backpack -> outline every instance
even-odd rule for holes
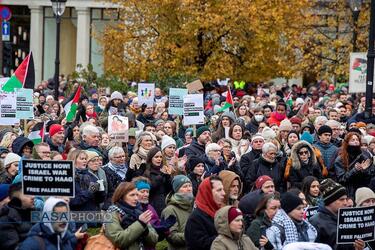
[[[87,250],[121,250],[113,244],[105,235],[104,230],[104,225],[103,225],[98,235],[92,236],[88,238],[87,243],[84,249]]]

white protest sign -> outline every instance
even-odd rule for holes
[[[357,52],[355,53],[351,53],[350,56],[350,64],[349,85],[349,93],[365,93],[366,91],[366,87],[367,65],[367,54],[365,53],[361,53]]]
[[[31,89],[22,88],[16,90],[17,99],[17,103],[16,118],[21,119],[34,119],[33,100],[33,90]]]
[[[169,106],[168,110],[169,114],[182,115],[183,115],[183,98],[188,94],[188,90],[187,89],[175,88],[170,88],[169,93]]]
[[[142,104],[146,104],[148,107],[153,106],[154,102],[154,94],[155,84],[151,83],[139,83],[138,86],[138,103],[141,107]]]
[[[17,123],[19,123],[19,119],[16,118],[17,102],[17,97],[16,93],[0,93],[0,125],[13,125]]]
[[[186,126],[191,125],[204,124],[204,109],[203,98],[203,94],[189,94],[184,97],[184,114],[183,125]]]
[[[116,115],[112,115],[108,117],[108,134],[111,139],[112,142],[127,142],[128,140],[128,133],[129,127],[128,118],[126,117]]]

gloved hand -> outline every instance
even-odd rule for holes
[[[98,192],[100,188],[100,184],[96,182],[90,182],[89,187],[89,191],[91,191],[93,193]]]
[[[159,233],[164,233],[168,231],[170,227],[172,227],[176,222],[176,217],[174,215],[170,215],[167,219],[162,218],[159,224],[154,226],[155,230]]]

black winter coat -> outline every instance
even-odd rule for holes
[[[185,151],[185,155],[188,157],[194,155],[198,157],[205,157],[205,146],[203,145],[197,144],[199,143],[195,140],[193,140],[193,142],[187,147]]]
[[[214,223],[214,219],[207,214],[202,210],[198,208],[195,208],[188,220],[186,224],[185,231],[185,238],[188,250],[210,250],[212,243],[218,235]]]
[[[246,176],[250,168],[251,170],[253,167],[254,160],[258,159],[261,155],[262,151],[260,150],[253,150],[241,156],[240,163],[239,163],[243,176],[245,180],[244,184],[243,193],[247,193],[250,192],[252,187],[251,184],[246,181]]]
[[[197,177],[192,171],[188,176],[189,179],[191,180],[193,189],[193,192],[194,198],[197,194],[199,186],[202,181],[200,177]]]
[[[167,195],[172,191],[171,180],[171,176],[167,174],[162,173],[159,169],[153,168],[152,169],[151,167],[149,176],[147,176],[150,180],[151,182],[150,197],[149,196],[150,203],[154,208],[160,217],[161,213],[166,206],[165,202],[166,200]]]
[[[13,198],[7,206],[3,207],[0,211],[0,249],[5,250],[14,250],[20,243],[26,239],[27,235],[33,225],[29,222],[31,217],[31,210],[26,210],[21,208],[22,202],[17,198]]]
[[[349,244],[340,245],[336,244],[337,228],[337,215],[333,214],[325,208],[320,208],[319,212],[311,218],[310,218],[309,222],[314,226],[318,233],[317,238],[314,242],[327,244],[332,247],[333,250],[352,250],[354,249],[353,245]]]
[[[288,180],[291,184],[292,187],[295,187],[301,189],[302,187],[302,182],[304,178],[308,176],[312,176],[316,177],[319,181],[320,182],[323,178],[321,170],[321,165],[320,167],[319,163],[313,164],[309,162],[308,164],[301,164],[301,168],[297,169],[292,167],[290,170],[290,172]]]
[[[249,169],[244,180],[252,186],[254,186],[257,179],[259,177],[263,175],[267,175],[271,177],[272,178],[275,185],[275,189],[280,192],[282,192],[284,188],[284,183],[283,178],[284,172],[284,168],[280,162],[280,161],[275,160],[275,162],[271,163],[267,161],[261,156],[260,157],[260,158],[254,161],[253,168]]]
[[[253,133],[253,135],[257,133],[259,128],[259,124],[254,118],[254,116],[247,125],[246,123],[246,130],[248,130],[252,135]]]
[[[125,181],[114,171],[107,165],[102,168],[104,171],[106,175],[108,185],[108,189],[107,196],[102,208],[103,210],[107,210],[112,203],[111,200],[115,190],[122,181]]]

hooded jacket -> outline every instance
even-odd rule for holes
[[[325,167],[320,165],[320,163],[317,159],[315,152],[312,146],[308,143],[304,141],[299,141],[293,146],[291,150],[291,154],[287,162],[287,166],[284,175],[285,179],[291,183],[292,187],[301,188],[303,179],[308,176],[312,176],[316,177],[320,182],[325,174],[325,177],[328,173]],[[307,164],[303,164],[300,159],[298,153],[301,148],[307,148],[310,153],[310,157]]]
[[[213,250],[219,250],[223,249],[230,250],[256,250],[258,249],[247,235],[242,232],[238,235],[234,235],[229,229],[228,216],[228,212],[231,206],[226,206],[217,211],[215,218],[215,227],[218,233],[218,235],[212,243],[211,248]]]
[[[17,154],[22,157],[22,151],[25,146],[28,145],[31,147],[35,146],[34,145],[32,141],[25,137],[21,136],[22,137],[18,137],[13,141],[12,146],[12,151],[16,154]]]
[[[66,224],[65,230],[59,234],[55,232],[50,221],[46,221],[37,224],[33,226],[27,238],[23,243],[20,248],[20,250],[38,250],[42,249],[55,250],[74,250],[77,242],[75,235],[68,230],[68,224]],[[67,207],[69,205],[63,200],[55,197],[51,197],[46,200],[43,210],[43,213],[47,213],[53,211],[57,203],[61,202],[66,204]]]
[[[24,241],[32,225],[29,221],[30,221],[30,214],[31,210],[22,209],[22,201],[15,197],[5,207],[1,208],[0,213],[0,233],[0,246],[2,250],[11,250],[15,249],[20,242]]]
[[[192,208],[192,200],[190,201],[186,199],[182,199],[178,195],[174,194],[169,194],[166,199],[167,206],[162,212],[161,216],[165,219],[172,215],[176,217],[176,223],[169,229],[169,233],[166,238],[168,242],[168,250],[181,250],[186,249],[185,232],[186,223],[191,212]]]
[[[232,182],[237,179],[239,183],[239,191],[238,196],[240,196],[242,192],[242,188],[243,186],[241,180],[239,176],[233,172],[228,170],[224,170],[219,173],[219,177],[222,179],[224,188],[225,194],[224,200],[226,201],[226,205],[233,205],[237,207],[238,205],[238,198],[234,200],[229,197],[230,189]]]

